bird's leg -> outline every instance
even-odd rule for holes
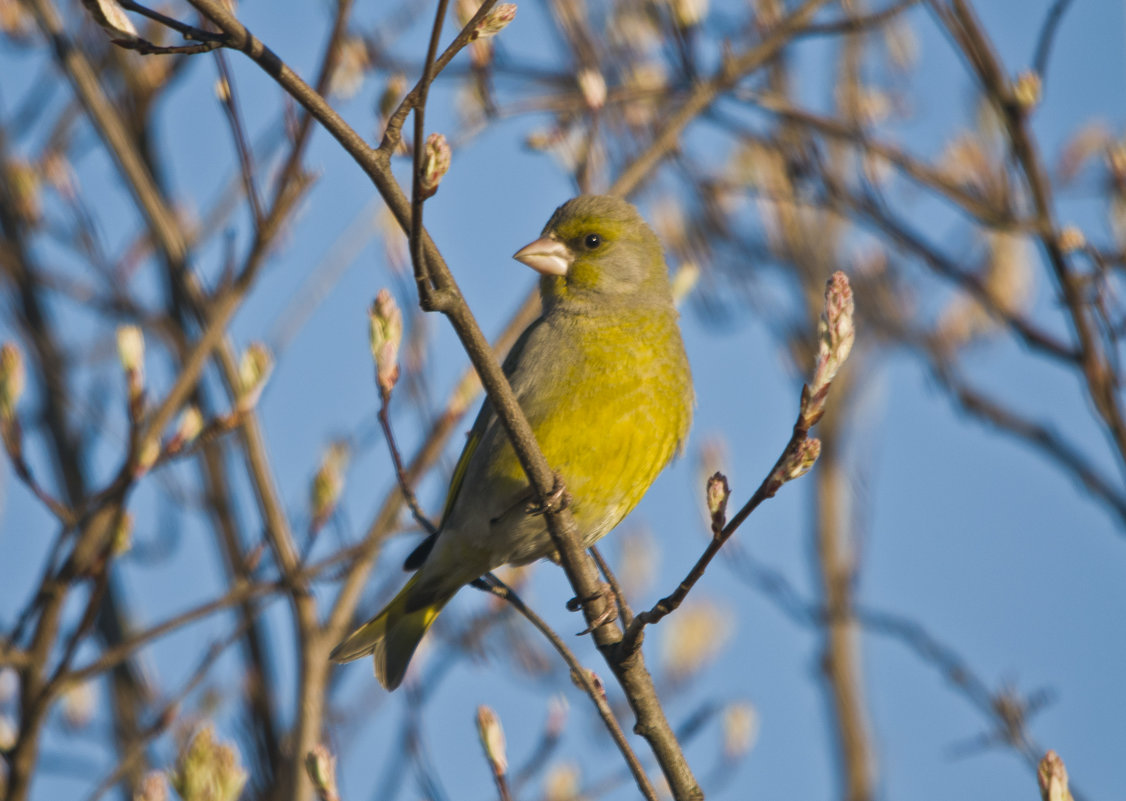
[[[554,487],[544,500],[543,504],[536,502],[529,503],[525,508],[526,513],[536,516],[551,512],[558,512],[569,506],[571,502],[571,497],[566,491],[562,478],[557,471],[554,475]]]
[[[587,603],[592,602],[599,598],[603,600],[603,610],[583,631],[579,632],[577,636],[588,634],[601,626],[617,619],[618,611],[616,601],[611,586],[604,581],[600,581],[598,592],[584,599],[573,597],[567,602],[566,607],[569,611],[579,611]]]

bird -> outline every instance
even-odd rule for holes
[[[580,195],[557,207],[538,238],[515,253],[514,258],[540,273],[541,315],[520,335],[503,364],[504,372],[547,461],[561,479],[583,548],[589,548],[617,525],[635,507],[660,472],[685,446],[696,401],[662,245],[633,204],[614,195]],[[502,565],[522,565],[556,555],[541,508],[503,427],[487,398],[481,407],[453,473],[439,527],[407,557],[404,568],[415,572],[398,594],[379,613],[342,641],[329,655],[333,662],[347,662],[372,654],[376,679],[388,691],[400,686],[414,651],[441,611],[460,588]]]

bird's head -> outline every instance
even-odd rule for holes
[[[567,202],[557,209],[543,230],[540,238],[518,251],[513,257],[543,274],[541,289],[546,304],[628,296],[637,301],[648,298],[667,299],[670,291],[667,272],[659,240],[634,207],[622,198],[602,195],[582,195]]]

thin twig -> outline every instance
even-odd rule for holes
[[[1072,0],[1056,0],[1047,14],[1043,23],[1038,37],[1033,60],[1033,69],[1040,78],[1042,83],[1046,85],[1048,63],[1052,46],[1061,22],[1064,15],[1071,5]]]
[[[379,392],[381,402],[377,417],[389,450],[401,494],[416,521],[430,535],[438,534],[438,529],[430,519],[424,513],[415,495],[403,463],[393,432],[389,417],[389,405],[392,393],[381,388]]]
[[[410,225],[408,233],[409,249],[421,305],[424,310],[436,310],[436,291],[448,288],[438,283],[441,279],[431,274],[422,247],[423,207],[425,198],[421,187],[424,146],[426,102],[433,77],[438,44],[449,0],[439,0],[431,33],[421,78],[416,88],[417,96],[413,109],[414,117],[414,136],[412,160],[411,205]]]
[[[260,228],[264,218],[254,176],[254,166],[238,107],[238,102],[233,76],[228,67],[224,53],[220,50],[215,53],[215,58],[222,83],[219,96],[231,128],[240,167],[245,192],[251,207],[255,227]]]
[[[634,616],[619,582],[609,565],[596,546],[591,546],[589,550],[591,555],[610,588],[615,600],[622,623],[627,629],[632,622]]]
[[[583,667],[571,650],[548,624],[524,603],[514,591],[490,572],[480,584],[474,583],[475,587],[491,593],[505,600],[538,629],[567,664],[571,671],[572,678],[584,691],[594,704],[603,722],[626,762],[639,788],[646,799],[656,801],[657,795],[637,757],[630,746],[607,701],[604,688],[594,683],[592,672]]]

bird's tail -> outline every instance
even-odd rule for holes
[[[386,690],[394,690],[401,683],[411,658],[421,640],[453,593],[427,598],[415,598],[419,577],[417,573],[380,613],[357,629],[331,651],[330,660],[337,662],[348,662],[370,654],[373,656],[375,677]]]

